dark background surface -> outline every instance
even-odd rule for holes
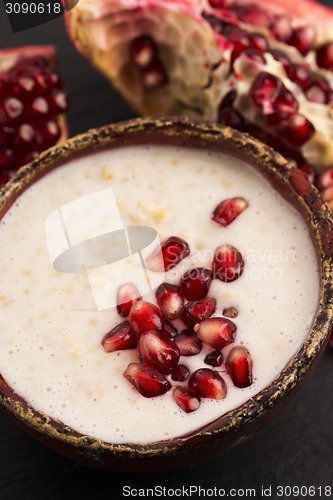
[[[267,429],[255,438],[222,455],[200,466],[180,471],[149,474],[120,473],[88,468],[68,460],[54,453],[32,439],[22,431],[1,411],[0,416],[0,500],[19,499],[28,500],[74,498],[123,499],[122,489],[126,485],[135,488],[160,486],[166,488],[187,487],[194,485],[206,488],[255,488],[257,492],[256,498],[261,498],[261,487],[272,487],[272,498],[288,498],[277,495],[276,487],[311,485],[322,488],[322,492],[318,489],[314,498],[332,498],[325,496],[324,487],[331,486],[333,491],[333,353],[327,350],[323,355],[311,378],[287,410]],[[104,79],[76,51],[69,41],[61,18],[38,27],[12,35],[2,2],[0,5],[0,48],[18,45],[52,43],[58,48],[59,68],[71,100],[71,108],[68,114],[68,121],[71,135],[85,131],[90,128],[134,117],[134,113]],[[289,498],[311,498],[310,495],[303,497],[298,496]],[[332,0],[326,0],[326,5],[332,5]]]

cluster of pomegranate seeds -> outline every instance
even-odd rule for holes
[[[105,352],[137,348],[140,363],[130,363],[123,374],[144,397],[154,397],[164,394],[174,385],[173,395],[175,402],[187,413],[194,411],[200,406],[201,398],[224,399],[227,393],[227,386],[218,369],[223,366],[224,357],[221,351],[235,341],[237,326],[230,318],[237,318],[238,312],[235,307],[224,307],[222,316],[212,316],[216,311],[216,300],[207,296],[213,279],[221,279],[226,282],[236,280],[245,266],[241,253],[229,244],[217,248],[212,264],[212,270],[203,267],[193,268],[186,271],[179,280],[179,285],[165,282],[158,287],[155,294],[157,305],[143,300],[138,289],[131,282],[120,285],[117,292],[117,310],[120,317],[127,319],[108,332],[101,341]],[[227,356],[225,363],[225,369],[236,387],[246,387],[252,384],[252,363],[251,356],[245,348],[236,346]],[[172,269],[191,253],[187,242],[174,236],[162,243],[158,260],[166,270]],[[213,220],[218,213],[224,213],[222,227],[231,224],[249,204],[244,198],[236,197],[219,203],[212,215]],[[205,346],[203,363],[211,368],[200,368],[191,373],[188,367],[181,362],[183,358],[199,355]],[[157,261],[156,250],[148,259],[153,266]]]
[[[333,210],[333,167],[332,167],[322,172],[318,179],[318,185],[322,192],[325,200]]]
[[[159,88],[168,82],[167,74],[158,54],[158,48],[152,37],[148,35],[142,35],[131,41],[130,48],[130,57],[140,74],[142,86],[146,91],[151,91]]]
[[[63,91],[60,77],[50,65],[50,61],[45,57],[22,57],[6,72],[0,73],[0,183],[4,184],[13,174],[16,169],[34,159],[42,151],[57,143],[62,135],[58,117],[67,111],[69,106],[67,94]]]

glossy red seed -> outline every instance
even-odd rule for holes
[[[260,64],[266,64],[266,63],[265,59],[260,51],[256,49],[252,48],[251,48],[243,51],[240,55],[241,57],[245,57]]]
[[[220,104],[220,108],[221,110],[225,108],[230,108],[234,102],[237,96],[237,91],[234,89],[230,91],[225,95]]]
[[[9,97],[4,99],[4,100],[0,106],[0,125],[6,125],[16,121],[23,115],[24,107],[22,101],[14,97]]]
[[[238,27],[233,25],[229,25],[225,31],[225,35],[228,40],[233,44],[233,47],[231,55],[231,59],[233,60],[240,55],[240,53],[252,46],[250,41],[250,37],[248,32]]]
[[[213,298],[207,298],[194,301],[190,301],[185,304],[184,310],[182,315],[182,319],[185,324],[189,327],[193,328],[196,324],[210,317],[214,313],[216,306],[216,300]]]
[[[180,364],[178,364],[172,371],[171,376],[172,380],[180,382],[182,382],[184,381],[189,377],[190,373],[189,369],[184,365]]]
[[[31,73],[31,77],[34,79],[36,86],[34,90],[34,94],[37,96],[45,96],[48,94],[49,90],[49,86],[48,75],[45,71],[41,70],[38,70]]]
[[[309,79],[308,83],[306,84],[304,93],[309,101],[322,104],[327,104],[331,101],[332,97],[332,91],[329,82],[325,78],[321,77],[316,77],[318,78],[313,78]]]
[[[229,6],[231,4],[232,0],[208,0],[209,3],[211,7],[216,8],[225,8]]]
[[[161,373],[166,374],[170,373],[178,364],[180,356],[180,351],[177,345],[171,340],[167,338],[162,334],[152,331],[150,332],[146,332],[141,335],[139,342],[139,348],[143,359],[146,364],[153,367]]]
[[[166,84],[168,82],[168,78],[164,67],[162,63],[158,59],[154,59],[153,61],[141,70],[141,79],[143,88],[147,91],[155,90]]]
[[[60,134],[60,129],[58,123],[54,120],[50,120],[39,127],[36,131],[36,145],[39,151],[42,151],[56,144],[60,138],[61,132]]]
[[[298,147],[302,146],[306,142],[311,139],[315,132],[314,128],[310,121],[303,115],[298,113],[296,113],[290,117],[287,123],[282,130],[284,134],[284,139],[290,144],[294,146]]]
[[[180,288],[176,285],[166,283],[162,283],[158,288],[156,292],[156,296],[158,304],[162,313],[163,317],[170,321],[174,320],[180,317],[183,311],[184,307],[184,300]]]
[[[163,394],[167,392],[171,387],[170,383],[163,375],[153,368],[140,363],[130,363],[124,372],[124,375],[127,380],[129,380],[142,396],[150,398],[151,397],[155,397]]]
[[[329,186],[322,191],[323,197],[326,203],[329,203],[333,201],[333,186]]]
[[[197,354],[201,352],[202,347],[202,343],[195,333],[192,329],[186,329],[174,337],[174,341],[177,345],[180,351],[180,356],[192,356]]]
[[[176,387],[173,392],[173,396],[176,402],[181,409],[187,413],[190,413],[198,409],[200,405],[200,398],[193,392],[183,387]]]
[[[130,56],[132,60],[139,68],[143,68],[148,66],[157,56],[157,48],[156,44],[152,38],[148,35],[143,35],[136,38],[131,42],[130,47]]]
[[[321,45],[317,50],[316,53],[316,60],[319,67],[324,68],[330,71],[333,71],[333,41]]]
[[[287,73],[290,79],[291,80],[295,83],[297,83],[300,87],[305,88],[307,85],[310,78],[310,72],[304,65],[300,64],[292,64],[287,68]]]
[[[51,115],[56,115],[64,113],[69,109],[69,100],[67,94],[63,91],[58,89],[54,89],[48,98],[48,102],[50,110]]]
[[[44,97],[37,97],[32,101],[31,106],[26,112],[26,119],[32,123],[37,122],[45,121],[49,116],[49,111],[50,111],[48,102],[47,101]]]
[[[222,201],[218,204],[214,210],[213,214],[212,219],[220,225],[225,227],[235,220],[248,206],[248,202],[245,198],[241,197],[233,197]]]
[[[106,352],[112,352],[120,350],[132,349],[137,346],[137,340],[136,336],[130,326],[129,322],[125,321],[114,328],[104,336],[101,343],[103,347]]]
[[[34,140],[35,140],[35,131],[33,127],[30,125],[25,123],[21,125],[20,125],[17,131],[15,139],[15,146],[20,152],[20,154],[28,149],[32,145]]]
[[[143,300],[135,301],[132,307],[129,316],[129,321],[132,328],[138,338],[144,333],[148,331],[155,331],[159,333],[164,333],[164,327],[162,315],[158,307],[151,303],[147,302]]]
[[[225,383],[219,373],[208,368],[197,369],[189,378],[188,385],[189,389],[199,396],[204,398],[223,399],[226,397],[227,392],[227,388]]]
[[[274,115],[278,124],[282,120],[286,119],[298,110],[298,103],[296,99],[291,92],[284,87],[282,87],[274,103]]]
[[[218,279],[224,282],[231,282],[239,278],[243,272],[244,266],[244,261],[242,255],[236,248],[229,244],[224,244],[226,245],[222,245],[216,249],[213,261],[212,271],[213,279]]]
[[[231,126],[229,127],[235,128],[242,131],[245,131],[246,126],[243,118],[235,109],[229,108],[223,108],[219,110],[218,117],[218,122],[224,125]]]
[[[210,270],[206,268],[193,268],[187,271],[182,277],[180,281],[180,288],[185,298],[190,301],[204,299],[208,292],[212,279],[212,274]]]
[[[274,111],[274,103],[280,92],[281,86],[281,81],[276,77],[268,73],[262,72],[257,76],[250,89],[250,94],[253,100],[255,105],[262,110],[263,114],[272,114]]]
[[[3,73],[1,74],[0,72],[0,100],[1,100],[6,96],[8,92],[11,87],[11,83],[9,78],[8,75],[7,75]]]
[[[215,317],[206,320],[196,325],[195,325],[194,329],[199,339],[211,347],[216,350],[220,350],[230,344],[234,342],[234,340],[237,328],[236,324],[229,319],[220,317]]]
[[[333,185],[333,167],[330,167],[321,172],[318,181],[319,188],[322,189]]]
[[[284,15],[281,15],[276,17],[271,27],[271,30],[273,34],[279,41],[283,42],[291,38],[292,34],[292,29],[291,25],[290,18]]]
[[[269,47],[266,38],[262,35],[258,33],[251,33],[249,36],[250,44],[252,48],[257,50],[261,53],[267,51]]]
[[[285,42],[293,46],[304,56],[313,48],[316,36],[315,29],[311,26],[303,26],[305,27],[300,27],[293,30],[290,38]]]
[[[223,309],[223,316],[230,318],[236,318],[238,315],[238,310],[234,307],[228,307]]]
[[[234,346],[229,352],[226,359],[225,364],[226,369],[230,376],[235,386],[241,388],[247,387],[251,385],[253,381],[252,372],[252,360],[251,356],[249,352],[245,347],[241,346]]]
[[[213,351],[209,353],[208,353],[204,359],[204,362],[209,365],[214,367],[218,367],[222,365],[223,361],[223,356],[221,352],[219,351]]]
[[[160,248],[157,248],[146,260],[146,264],[149,270],[155,271],[157,272],[168,271],[172,269],[176,266],[186,257],[190,254],[190,249],[188,243],[184,240],[176,236],[172,236],[162,243]]]
[[[130,313],[133,304],[139,300],[141,300],[140,294],[136,286],[132,283],[128,282],[123,284],[118,287],[117,294],[117,310],[118,314],[122,317],[128,317]]]

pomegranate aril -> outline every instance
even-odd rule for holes
[[[206,268],[193,268],[187,271],[182,277],[180,281],[180,288],[185,298],[190,301],[203,299],[206,297],[210,285],[212,280],[212,274],[210,270]]]
[[[143,68],[149,65],[157,56],[157,49],[156,44],[152,38],[148,35],[143,35],[136,38],[131,42],[130,47],[130,56],[133,61],[139,68]]]
[[[190,301],[185,304],[184,310],[182,315],[182,319],[185,324],[189,327],[194,327],[198,323],[210,317],[214,313],[216,306],[216,300],[213,298],[207,298],[194,301]]]
[[[145,90],[150,91],[155,90],[166,84],[168,82],[168,78],[163,65],[158,59],[154,59],[152,62],[141,70],[141,75],[142,85]]]
[[[35,91],[34,91],[36,95],[42,96],[46,96],[48,94],[49,90],[49,79],[47,73],[43,71],[34,71],[31,75],[31,76],[35,82],[36,86]]]
[[[282,87],[279,94],[276,99],[274,105],[274,114],[277,120],[277,123],[282,120],[286,119],[298,110],[298,103],[292,93],[284,87]]]
[[[122,317],[128,317],[130,313],[133,304],[139,300],[141,300],[140,294],[136,286],[132,283],[125,283],[120,285],[117,291],[117,310],[118,314]]]
[[[45,124],[38,128],[36,132],[36,144],[39,151],[42,151],[56,144],[60,138],[61,132],[58,123],[54,120],[50,120]]]
[[[179,349],[181,356],[192,356],[197,354],[201,352],[202,347],[202,343],[195,333],[192,329],[186,329],[174,337],[174,341],[177,345]]]
[[[218,204],[214,210],[213,214],[212,219],[220,225],[225,227],[235,220],[249,205],[246,199],[242,197],[234,197],[222,201]]]
[[[292,34],[292,30],[290,20],[290,18],[286,16],[282,15],[276,17],[271,27],[272,32],[277,39],[282,42],[283,42],[291,38]]]
[[[180,288],[176,285],[166,283],[162,283],[158,288],[156,292],[156,296],[158,304],[162,313],[163,317],[171,321],[176,319],[180,317],[183,311],[184,307],[184,300]]]
[[[132,328],[138,338],[144,333],[148,331],[155,331],[159,333],[164,333],[164,328],[163,319],[160,311],[158,307],[151,303],[147,302],[143,300],[135,301],[132,307],[129,316],[129,321]]]
[[[262,35],[257,33],[254,33],[249,35],[250,44],[252,48],[257,50],[260,52],[266,52],[269,48],[266,38]]]
[[[298,84],[301,88],[305,88],[309,80],[310,76],[310,72],[304,65],[300,64],[293,64],[288,67],[287,72],[287,73],[289,77],[293,82]]]
[[[180,382],[182,382],[184,381],[189,377],[190,373],[189,369],[184,365],[180,364],[179,364],[172,370],[171,375],[172,380]]]
[[[148,398],[158,396],[166,393],[171,387],[170,383],[163,375],[153,368],[140,363],[130,363],[124,372],[124,375],[127,380],[132,383],[141,395]]]
[[[216,350],[220,350],[230,344],[234,342],[234,340],[237,328],[236,324],[229,319],[225,318],[218,317],[214,317],[206,320],[194,326],[194,330],[200,340]]]
[[[217,248],[214,256],[212,269],[213,279],[218,279],[224,282],[231,282],[239,278],[243,272],[244,266],[244,261],[242,255],[236,248],[229,244],[225,244]]]
[[[320,175],[318,181],[318,185],[320,189],[324,189],[325,188],[333,185],[333,167],[332,167],[325,169]]]
[[[102,342],[103,347],[106,352],[113,352],[119,350],[134,349],[137,345],[137,340],[136,336],[130,326],[129,322],[125,321],[114,328],[108,333],[103,337]]]
[[[231,4],[232,0],[208,0],[208,4],[209,3],[211,7],[216,8],[225,8],[229,6]]]
[[[262,110],[263,114],[270,114],[274,112],[274,103],[276,99],[280,92],[281,86],[281,82],[278,78],[271,74],[264,72],[259,73],[252,85],[250,90],[250,94],[253,100],[255,105]]]
[[[176,387],[173,392],[173,396],[176,402],[181,409],[187,413],[193,412],[199,408],[200,404],[200,398],[193,392],[183,387]]]
[[[14,97],[9,97],[4,99],[4,101],[0,105],[0,125],[10,124],[16,121],[22,116],[24,109],[23,103],[18,99]]]
[[[284,138],[287,142],[293,146],[300,147],[306,142],[311,139],[315,132],[314,128],[310,121],[303,115],[298,113],[296,113],[290,117],[287,123],[283,126],[282,130],[284,134]]]
[[[22,124],[18,129],[17,134],[15,138],[15,146],[20,152],[20,154],[32,145],[32,144],[35,139],[35,131],[33,127],[31,125],[27,124]]]
[[[247,387],[251,385],[253,381],[252,372],[252,359],[250,354],[248,350],[243,346],[234,346],[229,352],[226,359],[225,364],[226,369],[230,376],[235,386],[241,388]]]
[[[333,186],[330,186],[326,188],[322,191],[323,197],[326,203],[329,203],[333,201]]]
[[[286,43],[293,46],[304,56],[313,48],[316,36],[315,29],[311,26],[305,26],[294,29],[289,39],[286,40]]]
[[[190,249],[188,243],[184,240],[176,236],[172,236],[162,243],[160,248],[156,249],[146,260],[146,264],[149,270],[155,271],[157,272],[168,271],[172,269],[176,266],[186,257],[190,254]]]
[[[246,128],[243,117],[235,109],[229,108],[221,108],[223,109],[219,109],[218,118],[218,122],[224,125],[231,126],[229,127],[235,128],[244,132]]]
[[[333,41],[326,43],[318,48],[316,52],[316,59],[318,66],[327,70],[332,71],[333,71]]]
[[[7,95],[7,93],[9,90],[11,86],[11,83],[9,77],[5,74],[0,74],[0,100]]]
[[[333,93],[327,80],[318,76],[317,78],[313,78],[309,80],[305,88],[304,92],[308,100],[312,102],[323,104],[327,104],[332,101]]]
[[[250,48],[243,51],[243,52],[239,55],[243,57],[244,56],[247,58],[260,64],[266,64],[266,63],[265,59],[260,51],[254,48]]]
[[[226,397],[227,392],[227,388],[225,383],[219,373],[211,369],[207,368],[197,369],[189,378],[188,385],[189,389],[199,396],[204,398],[223,399]]]
[[[234,307],[226,307],[228,308],[224,308],[222,313],[223,315],[224,316],[230,318],[236,318],[238,315],[238,310]]]
[[[63,113],[65,113],[69,108],[69,102],[67,94],[63,91],[58,89],[55,89],[48,98],[48,102],[50,110],[51,115],[57,115]]]
[[[43,97],[36,97],[32,102],[30,108],[26,110],[25,117],[26,120],[32,123],[35,123],[45,121],[49,116],[50,109],[47,100]]]
[[[204,362],[209,365],[214,367],[218,367],[222,365],[223,361],[223,356],[221,352],[219,351],[213,351],[209,353],[208,353],[204,359]]]
[[[230,9],[235,12],[236,15],[239,20],[244,23],[249,24],[256,26],[268,26],[271,21],[271,17],[268,12],[263,9],[259,6],[253,3],[251,3],[248,5],[240,3],[241,4],[235,3],[231,5]]]
[[[178,364],[180,356],[180,351],[177,345],[171,340],[170,340],[163,335],[152,330],[151,332],[146,332],[141,335],[139,342],[139,348],[143,359],[146,364],[156,369],[161,373],[166,374],[170,373]]]

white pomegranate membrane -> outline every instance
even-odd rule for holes
[[[10,386],[31,405],[83,433],[113,443],[145,443],[172,438],[192,432],[242,404],[272,382],[297,351],[310,330],[319,300],[319,273],[315,250],[305,222],[299,213],[280,196],[263,177],[243,162],[227,155],[174,147],[141,146],[96,153],[58,168],[29,188],[6,213],[1,225],[0,271],[1,275],[0,296],[1,317],[0,365],[2,374]],[[221,350],[225,359],[233,346],[242,345],[248,349],[253,359],[253,384],[245,388],[235,387],[224,366],[214,368],[203,361],[212,349],[204,344],[200,354],[179,359],[192,372],[200,368],[210,368],[219,372],[227,386],[227,396],[221,400],[202,398],[199,408],[187,414],[175,403],[172,389],[163,396],[144,398],[122,374],[130,362],[140,363],[138,349],[106,353],[100,343],[104,335],[124,320],[115,309],[97,312],[86,275],[59,273],[52,268],[45,238],[45,219],[61,206],[83,196],[113,188],[124,225],[146,225],[154,227],[163,241],[172,236],[183,238],[189,245],[191,254],[166,273],[165,282],[176,285],[187,270],[199,267],[211,268],[215,249],[225,243],[236,247],[244,258],[244,271],[236,281],[225,283],[217,279],[212,281],[207,296],[217,300],[214,315],[221,317],[223,311],[234,308],[239,312],[232,320],[237,326],[235,342]],[[223,227],[212,220],[213,211],[221,201],[232,197],[243,197],[249,205],[229,226]],[[157,305],[155,294],[151,293],[142,298]],[[178,319],[175,324],[180,332],[184,328]],[[171,381],[174,387],[187,385]]]

